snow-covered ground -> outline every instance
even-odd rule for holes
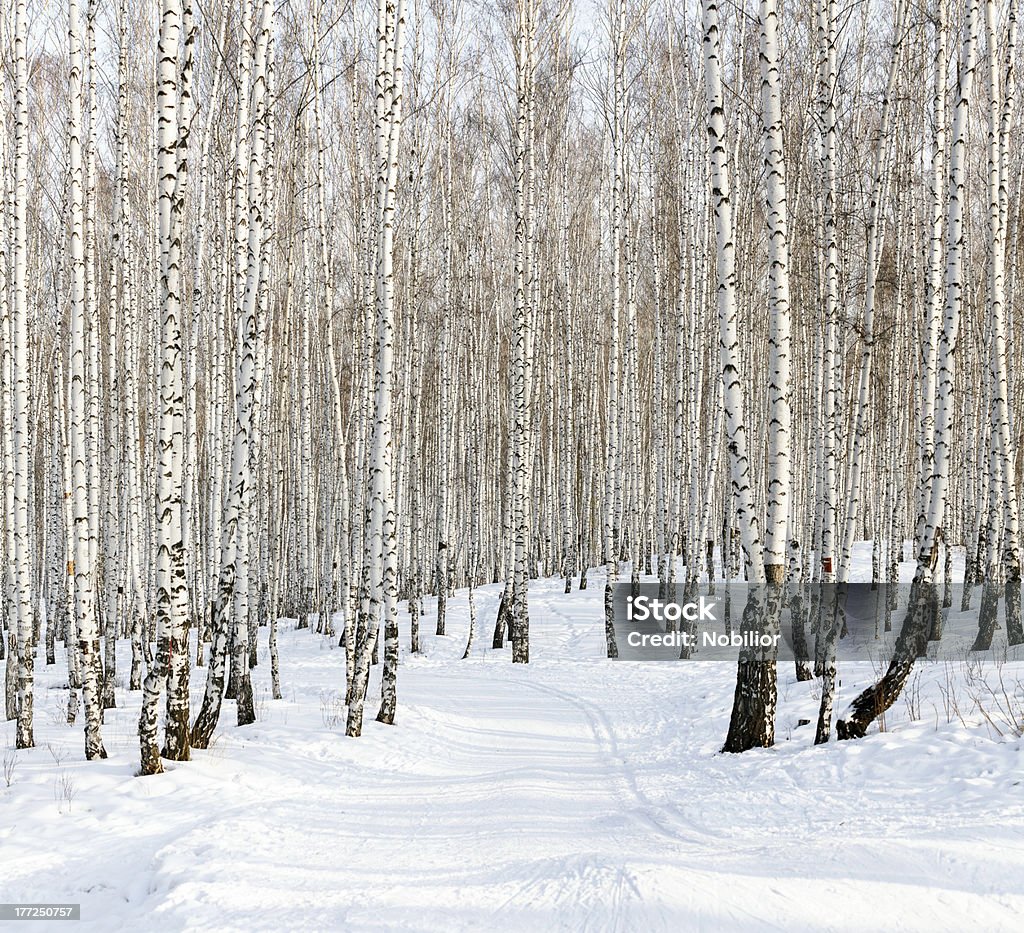
[[[0,724],[7,784],[0,782],[0,902],[81,902],[83,930],[531,930],[922,930],[1020,930],[1024,913],[1024,747],[1006,724],[1020,699],[1024,665],[999,648],[981,664],[955,657],[921,663],[908,695],[865,740],[813,747],[813,726],[795,725],[817,715],[817,687],[781,670],[778,745],[737,756],[720,755],[733,695],[734,667],[726,663],[610,661],[603,658],[602,575],[594,571],[588,591],[563,595],[560,580],[531,584],[531,664],[516,666],[489,646],[498,589],[477,591],[481,628],[472,658],[462,661],[468,621],[466,593],[449,601],[448,637],[425,636],[425,655],[402,658],[398,722],[391,728],[375,723],[373,701],[362,739],[344,737],[342,652],[329,641],[283,623],[280,644],[284,700],[270,700],[264,629],[255,683],[258,722],[238,730],[229,700],[214,747],[156,777],[136,778],[138,696],[120,688],[103,730],[108,760],[85,763],[81,727],[65,725],[63,669],[37,667],[36,750],[13,752],[13,723]],[[844,666],[839,707],[875,675],[871,661]]]

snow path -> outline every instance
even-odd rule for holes
[[[399,722],[391,728],[370,721],[361,740],[346,740],[338,697],[342,655],[330,642],[285,624],[280,636],[285,699],[267,699],[268,663],[255,669],[258,722],[243,729],[233,728],[234,704],[226,701],[221,731],[213,748],[155,778],[135,779],[137,696],[121,691],[104,728],[110,760],[81,762],[81,734],[52,715],[63,695],[54,669],[39,668],[37,749],[19,753],[12,785],[0,788],[0,901],[82,901],[84,930],[579,930],[583,931],[796,930],[1019,930],[1024,904],[1024,789],[1019,741],[993,741],[983,729],[921,717],[863,741],[814,749],[808,731],[791,725],[817,707],[811,684],[782,684],[778,747],[739,756],[718,755],[731,701],[733,671],[713,662],[682,665],[604,661],[599,574],[588,590],[564,596],[557,580],[531,584],[531,665],[515,666],[489,646],[498,588],[478,591],[478,632],[473,658],[461,661],[468,623],[464,592],[450,602],[449,637],[425,634],[426,656],[406,659],[399,674]],[[73,782],[73,800],[61,799],[59,774]]]

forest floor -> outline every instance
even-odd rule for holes
[[[777,746],[740,755],[720,755],[735,686],[733,664],[604,660],[601,571],[592,571],[589,589],[566,596],[559,580],[534,581],[530,586],[531,664],[512,666],[507,651],[489,650],[498,586],[477,592],[479,628],[472,657],[462,660],[469,623],[465,592],[449,601],[448,636],[424,635],[425,654],[402,657],[397,725],[374,723],[375,696],[360,740],[344,737],[343,653],[329,640],[283,622],[279,639],[284,699],[271,700],[265,629],[254,677],[258,722],[239,730],[229,700],[213,747],[155,777],[136,778],[138,696],[120,688],[103,730],[108,759],[85,763],[81,725],[66,726],[63,666],[36,668],[36,749],[13,752],[13,723],[0,724],[6,783],[0,783],[0,902],[81,902],[83,930],[384,930],[451,931],[1019,930],[1024,906],[1024,743],[1008,729],[1001,705],[1023,702],[1024,662],[995,652],[981,665],[966,659],[921,662],[911,691],[864,740],[813,747],[813,729],[819,698],[815,683],[796,683],[791,669],[780,670]],[[876,675],[871,661],[843,665],[839,709]]]

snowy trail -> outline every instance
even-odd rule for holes
[[[144,782],[122,772],[100,819],[74,820],[79,804],[61,817],[81,824],[62,854],[59,880],[52,871],[18,871],[26,862],[16,856],[2,876],[13,890],[26,883],[39,894],[58,889],[95,902],[95,929],[128,923],[140,908],[159,918],[161,928],[243,929],[259,918],[264,928],[371,929],[381,923],[416,929],[476,929],[524,921],[527,912],[546,928],[591,905],[607,929],[618,929],[623,901],[639,896],[630,871],[606,857],[661,829],[644,815],[646,806],[614,745],[614,737],[596,708],[557,688],[509,674],[508,664],[472,660],[460,665],[412,665],[409,687],[424,679],[431,703],[403,710],[402,731],[418,738],[403,747],[379,728],[364,741],[375,746],[370,755],[334,732],[278,745],[260,723],[245,735],[246,761],[218,767],[235,750],[219,746],[190,764],[170,765],[168,775]],[[144,831],[153,855],[140,864],[126,845],[130,825]],[[285,651],[300,649],[308,634],[287,633]],[[101,882],[79,886],[80,876],[98,867],[99,856]],[[28,851],[35,842],[11,833],[11,841]],[[124,711],[109,714],[123,726]]]
[[[231,915],[231,878],[257,875],[276,853],[298,855],[298,859],[260,888],[259,914],[273,913],[286,926],[288,905],[302,900],[303,924],[372,929],[385,913],[393,923],[424,929],[480,929],[480,923],[497,926],[510,921],[509,911],[528,909],[545,928],[591,904],[601,911],[603,928],[616,929],[629,901],[641,897],[635,877],[610,854],[664,845],[666,832],[646,815],[647,808],[602,727],[585,705],[550,687],[517,679],[499,680],[482,673],[446,679],[441,699],[418,725],[445,733],[433,756],[395,755],[385,757],[353,792],[345,767],[325,762],[311,786],[296,786],[242,815],[236,812],[193,829],[162,856],[159,873],[174,894],[163,906],[182,918],[200,916],[202,906],[217,902],[222,912],[217,923],[244,925],[253,908],[250,891]],[[335,895],[325,894],[322,874],[327,865]],[[349,903],[354,888],[364,888],[361,907]],[[189,878],[198,859],[203,861],[203,879]]]
[[[717,754],[731,702],[732,672],[712,662],[681,665],[603,660],[601,585],[594,579],[588,591],[564,596],[557,580],[531,586],[531,664],[518,667],[488,648],[497,588],[479,591],[477,648],[465,662],[466,594],[450,601],[449,637],[426,636],[426,656],[406,659],[399,673],[400,717],[392,728],[369,722],[361,740],[346,740],[338,699],[342,655],[330,642],[286,625],[280,634],[285,699],[267,699],[268,665],[255,669],[258,721],[246,729],[233,728],[234,705],[228,701],[214,747],[156,778],[135,779],[137,698],[121,690],[104,728],[110,760],[81,762],[80,733],[49,714],[64,692],[40,688],[38,748],[20,755],[12,787],[0,789],[0,900],[83,902],[82,930],[415,930],[419,931],[1018,930],[1024,903],[1024,810],[1020,742],[992,741],[979,730],[913,721],[859,743],[813,749],[807,731],[790,727],[816,705],[808,683],[780,687],[780,742],[777,748],[728,757]],[[74,781],[74,801],[59,800],[57,770]]]

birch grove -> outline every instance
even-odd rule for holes
[[[20,748],[32,748],[36,668],[66,667],[66,719],[83,727],[86,757],[105,758],[103,711],[136,703],[141,774],[211,747],[229,714],[240,728],[259,720],[261,665],[272,668],[272,698],[287,696],[289,668],[277,635],[288,626],[332,651],[348,737],[401,720],[402,662],[453,636],[448,612],[464,595],[473,625],[457,649],[468,661],[488,650],[519,665],[544,657],[531,642],[531,583],[560,576],[567,606],[590,582],[603,587],[602,656],[623,654],[617,598],[652,582],[663,599],[719,599],[727,631],[769,637],[786,628],[807,652],[788,666],[768,647],[739,651],[726,752],[774,745],[779,684],[816,679],[816,741],[862,737],[897,699],[957,605],[978,619],[972,651],[1022,644],[1020,518],[1024,332],[1021,219],[1024,171],[1016,0],[888,0],[867,5],[583,0],[309,0],[303,3],[61,0],[47,19],[22,0],[1,3],[0,412],[5,525],[0,540],[5,706]],[[873,584],[888,585],[877,683],[843,687],[842,658],[855,547],[871,550]],[[914,583],[899,590],[899,562],[911,556]],[[964,562],[964,584],[954,595],[952,567]]]

